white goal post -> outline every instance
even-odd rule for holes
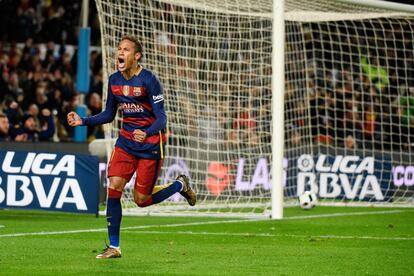
[[[161,204],[142,209],[135,206],[131,189],[127,187],[123,197],[124,210],[131,213],[192,215],[263,216],[282,219],[284,205],[297,205],[297,198],[304,190],[313,190],[318,196],[320,204],[399,206],[414,206],[414,49],[414,11],[411,6],[386,3],[382,1],[320,0],[295,0],[273,1],[205,0],[96,0],[101,25],[102,47],[105,80],[115,69],[115,55],[119,39],[128,33],[136,36],[144,45],[143,66],[155,72],[163,84],[168,118],[168,140],[166,157],[158,184],[164,184],[182,173],[188,174],[198,195],[198,205],[190,208],[178,195]],[[107,127],[106,138],[109,150],[122,122],[118,121]]]

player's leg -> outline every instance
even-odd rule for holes
[[[120,227],[122,216],[122,210],[120,201],[122,194],[123,188],[127,182],[124,178],[113,176],[109,178],[110,180],[110,184],[108,188],[107,199],[107,207],[106,214],[108,234],[109,242],[109,246],[103,250],[104,251],[96,256],[97,259],[104,259],[121,257],[120,242]]]
[[[136,179],[134,193],[134,200],[136,204],[140,207],[145,207],[154,204],[152,192],[159,175],[162,166],[163,160],[161,159],[157,160],[147,159],[137,159],[136,175]]]
[[[132,176],[135,170],[136,158],[117,147],[113,151],[108,168],[108,175],[110,182],[107,195],[107,212],[106,212],[108,232],[108,236],[110,244],[108,248],[101,253],[95,257],[104,259],[109,258],[121,257],[120,244],[120,226],[122,218],[122,210],[120,201],[122,194],[122,192],[126,184]]]
[[[163,160],[157,160],[139,159],[137,166],[134,199],[138,206],[143,207],[159,203],[163,201],[171,196],[177,192],[181,192],[186,191],[187,193],[190,189],[187,177],[185,182],[182,176],[178,177],[177,180],[160,186],[155,186],[159,175]],[[194,196],[193,205],[195,204],[195,195],[193,191]]]

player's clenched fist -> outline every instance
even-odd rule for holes
[[[137,129],[133,131],[134,139],[139,142],[143,142],[144,141],[146,137],[146,133],[143,131],[139,129]]]
[[[78,126],[82,125],[82,121],[80,117],[77,113],[73,112],[69,112],[71,113],[68,113],[67,117],[67,121],[70,126]]]

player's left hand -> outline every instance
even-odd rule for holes
[[[137,130],[134,130],[133,135],[134,135],[134,139],[139,142],[143,142],[144,141],[146,137],[146,133],[143,131],[139,129],[135,129]]]

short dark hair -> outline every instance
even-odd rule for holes
[[[143,55],[143,49],[142,45],[137,38],[131,35],[126,35],[121,38],[120,42],[124,40],[128,40],[134,43],[135,45],[135,52],[137,52],[141,53],[141,56],[139,60],[137,61],[140,61]]]

